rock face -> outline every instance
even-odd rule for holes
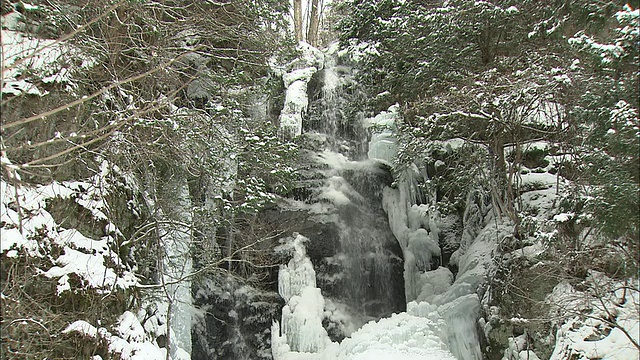
[[[270,334],[269,330],[274,319],[279,319],[281,310],[284,303],[278,294],[272,291],[261,291],[253,287],[243,284],[232,277],[217,280],[209,279],[203,282],[194,295],[194,303],[201,311],[196,315],[197,319],[193,331],[193,346],[191,360],[234,359],[271,359]]]

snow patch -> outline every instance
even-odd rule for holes
[[[559,360],[571,357],[578,357],[586,359],[605,359],[612,360],[635,359],[638,355],[638,349],[633,343],[637,344],[640,340],[640,295],[637,290],[627,288],[627,284],[608,278],[604,274],[592,271],[588,275],[586,282],[590,287],[599,289],[595,294],[589,294],[575,290],[570,284],[563,282],[557,285],[547,299],[552,306],[552,315],[559,315],[567,320],[560,322],[556,336],[557,340],[550,360]],[[631,280],[637,288],[637,280]]]

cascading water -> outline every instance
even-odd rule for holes
[[[318,280],[295,284],[286,282],[280,292],[288,303],[283,310],[282,325],[274,324],[272,335],[272,349],[275,360],[286,359],[439,359],[480,360],[481,354],[476,322],[481,306],[477,290],[490,267],[494,241],[508,231],[508,226],[489,225],[487,213],[482,213],[480,224],[464,222],[463,226],[478,235],[469,241],[455,240],[459,249],[452,254],[442,239],[459,238],[456,222],[442,220],[435,205],[436,197],[425,203],[431,193],[421,193],[419,168],[409,168],[392,189],[392,178],[387,168],[397,153],[397,143],[393,133],[398,107],[394,106],[366,121],[347,120],[344,113],[345,97],[351,95],[342,89],[349,86],[350,69],[336,65],[335,50],[329,49],[321,64],[313,63],[314,74],[307,78],[307,94],[296,97],[287,90],[288,97],[308,99],[309,110],[304,123],[297,123],[296,128],[302,129],[302,139],[310,144],[310,167],[305,176],[303,195],[288,204],[290,212],[307,212],[310,220],[295,229],[309,239],[304,241],[305,251],[299,250],[301,240],[296,243],[296,256],[280,272],[307,271],[295,264],[314,264],[306,274]],[[450,263],[459,269],[457,278],[447,267]],[[363,136],[373,124],[371,137]],[[320,321],[326,331],[319,330]],[[291,125],[285,122],[284,131]]]
[[[323,270],[319,277],[319,285],[330,298],[348,306],[349,311],[355,316],[353,325],[359,326],[372,319],[377,319],[404,310],[404,286],[402,281],[402,262],[400,249],[389,227],[381,204],[383,188],[390,184],[391,177],[387,170],[370,161],[354,162],[345,161],[344,163],[333,163],[329,169],[325,171],[328,177],[324,186],[320,188],[317,197],[331,202],[336,206],[330,213],[325,215],[325,221],[331,221],[338,229],[338,247],[335,255],[325,258],[317,265]],[[323,153],[319,161],[334,162],[336,158],[345,160],[336,154],[327,151]]]
[[[338,64],[335,52],[328,51],[320,68],[310,79],[308,88],[309,110],[308,119],[302,127],[307,138],[317,142],[308,157],[311,169],[309,176],[311,180],[304,182],[306,196],[297,203],[297,210],[309,211],[309,219],[323,229],[315,233],[302,225],[297,231],[310,239],[306,245],[317,275],[317,285],[325,299],[323,323],[333,341],[341,340],[370,320],[376,320],[404,310],[406,306],[404,295],[402,252],[388,224],[387,217],[382,207],[383,189],[391,184],[392,178],[387,166],[367,159],[366,146],[368,140],[363,122],[357,119],[346,119],[344,105],[348,102],[344,90],[351,85],[351,69]],[[284,315],[282,321],[283,327],[291,328],[291,316]],[[299,341],[289,343],[296,348]],[[281,292],[285,299],[291,295]]]
[[[352,69],[348,66],[338,64],[337,47],[332,47],[327,50],[324,59],[322,69],[313,75],[308,86],[308,97],[310,102],[309,113],[303,127],[305,131],[320,134],[326,138],[325,149],[345,155],[351,160],[363,160],[367,158],[366,150],[368,141],[368,137],[362,120],[354,114],[348,114],[348,98],[355,95],[354,81],[352,77]]]
[[[388,225],[387,217],[382,208],[382,195],[384,187],[391,184],[392,178],[387,168],[374,161],[366,160],[366,153],[361,145],[367,141],[362,123],[345,117],[344,111],[345,95],[343,91],[350,81],[350,68],[337,64],[336,54],[329,51],[325,59],[325,68],[319,73],[321,86],[320,111],[321,120],[317,129],[327,136],[327,146],[315,159],[324,167],[321,171],[326,179],[322,187],[316,189],[316,199],[330,203],[334,207],[326,214],[325,221],[332,221],[338,229],[339,246],[335,255],[324,258],[319,265],[325,271],[319,275],[319,286],[331,300],[347,306],[355,326],[359,327],[367,321],[380,318],[404,310],[403,283],[393,276],[402,272],[402,261],[399,247]]]
[[[322,125],[322,129],[325,134],[327,134],[332,146],[335,151],[335,141],[337,138],[337,131],[340,115],[337,107],[338,103],[338,90],[342,87],[341,80],[332,61],[326,61],[325,67],[322,73],[322,86],[321,91],[323,106],[324,110],[321,113],[323,117]]]

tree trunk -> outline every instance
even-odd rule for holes
[[[519,220],[515,211],[514,204],[514,194],[511,182],[512,178],[507,172],[507,166],[505,157],[504,140],[501,135],[496,135],[492,141],[491,146],[495,161],[493,171],[494,175],[497,199],[500,205],[500,210],[503,215],[507,215],[514,223],[514,225],[518,226]]]
[[[318,33],[320,17],[320,13],[318,4],[320,0],[312,0],[310,21],[307,35],[307,39],[309,43],[313,46],[318,46]]]
[[[294,25],[296,36],[296,40],[298,41],[302,41],[303,39],[302,18],[302,5],[301,0],[295,0],[293,1],[294,5]]]

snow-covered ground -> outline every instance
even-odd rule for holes
[[[640,355],[640,350],[637,346],[640,342],[640,295],[637,291],[639,283],[614,281],[603,274],[592,270],[585,281],[593,287],[586,291],[578,291],[567,282],[562,282],[556,286],[551,294],[547,297],[547,301],[552,305],[555,314],[568,316],[566,320],[560,323],[557,331],[555,348],[550,360],[560,360],[572,358],[600,359],[615,360],[638,359]]]

